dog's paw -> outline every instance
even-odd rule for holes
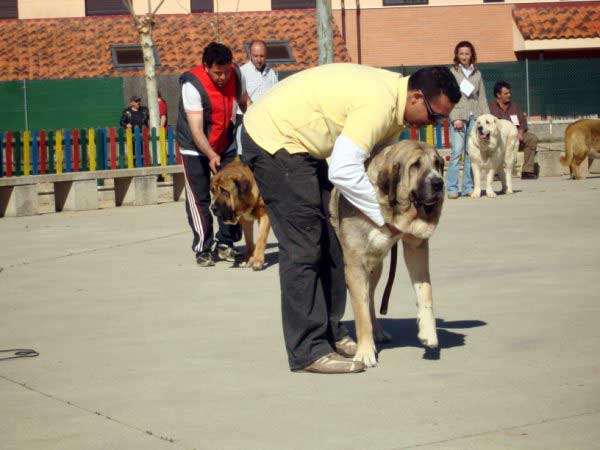
[[[251,258],[249,261],[249,266],[251,266],[254,271],[258,271],[263,270],[264,266],[264,258]]]
[[[353,358],[354,361],[360,361],[364,363],[368,368],[377,366],[377,361],[376,352],[374,348],[373,349],[365,351],[358,349],[356,354]]]
[[[418,336],[419,340],[424,347],[433,348],[438,348],[438,339],[437,334],[435,330],[420,330]]]
[[[492,190],[487,190],[486,192],[486,196],[489,198],[493,198],[497,197],[497,194]]]
[[[505,192],[505,194],[513,194],[513,190],[511,189],[506,189]]]
[[[470,195],[471,198],[480,198],[481,194],[480,190],[479,192],[477,191],[473,191]]]

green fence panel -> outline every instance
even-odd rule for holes
[[[600,59],[529,61],[529,71],[531,106],[531,115],[540,114],[558,116],[567,116],[596,114],[600,112]]]
[[[4,131],[13,130],[25,130],[24,85],[22,81],[16,81],[14,82],[4,82],[0,83],[0,130]]]
[[[123,109],[123,78],[92,78],[88,79],[46,80],[27,81],[28,97],[29,125],[30,129],[48,129],[117,126]]]

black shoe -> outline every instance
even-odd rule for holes
[[[196,258],[197,264],[201,267],[210,267],[215,266],[215,262],[211,251],[205,251],[200,253],[196,254]]]
[[[220,260],[232,262],[238,261],[241,257],[240,252],[235,249],[234,247],[218,241],[215,241],[216,243],[214,251],[215,256]]]
[[[526,179],[533,180],[538,178],[538,177],[535,173],[529,172],[523,172],[521,175],[521,179]]]

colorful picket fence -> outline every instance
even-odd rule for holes
[[[157,130],[146,128],[125,129],[121,128],[91,128],[87,129],[10,132],[0,132],[0,177],[60,173],[181,164],[181,158],[173,126]],[[438,149],[450,147],[448,121],[444,119],[443,123],[403,131],[401,138],[424,141]]]
[[[20,176],[130,168],[181,164],[181,158],[173,126],[158,129],[145,129],[101,128],[29,131],[17,132],[0,132],[0,177]]]
[[[419,128],[413,127],[404,131],[401,136],[402,140],[409,139],[423,141],[433,146],[437,149],[448,148],[450,147],[449,129],[449,124],[448,119],[444,119],[443,122]]]

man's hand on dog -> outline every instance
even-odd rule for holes
[[[215,153],[209,160],[209,167],[213,174],[217,173],[219,169],[221,161],[221,159],[219,155]]]

